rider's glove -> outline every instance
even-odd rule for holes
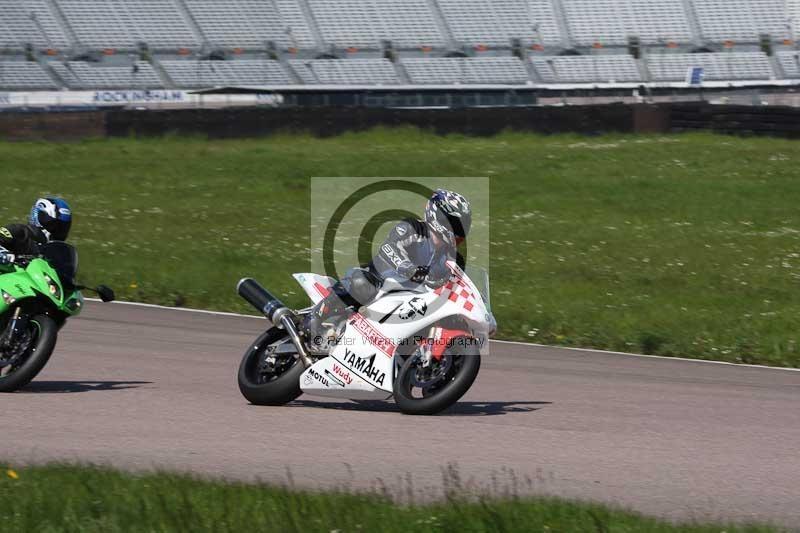
[[[0,265],[8,265],[13,263],[14,262],[15,258],[14,254],[12,254],[6,251],[0,251]]]
[[[418,266],[415,272],[410,279],[412,282],[419,283],[423,283],[428,275],[429,270],[429,266]]]
[[[450,269],[445,266],[442,268],[432,268],[426,280],[426,284],[431,287],[436,288],[440,286],[445,284],[450,279],[451,275]]]

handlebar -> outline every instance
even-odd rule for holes
[[[26,269],[32,260],[44,257],[40,255],[28,255],[6,254],[4,257],[5,260],[0,264],[2,266],[18,266]]]
[[[15,254],[13,258],[12,264],[15,264],[21,266],[27,266],[30,262],[43,256],[39,255],[19,255]]]
[[[437,289],[442,286],[446,284],[450,281],[450,277],[444,279],[432,280],[426,279],[425,286],[431,289]]]

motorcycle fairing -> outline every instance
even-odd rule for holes
[[[476,337],[481,342],[488,337],[495,323],[478,290],[460,268],[452,264],[453,276],[449,282],[436,290],[405,290],[395,287],[385,293],[382,289],[375,301],[349,316],[344,330],[329,355],[315,363],[301,375],[301,389],[306,392],[326,396],[360,399],[386,399],[392,394],[394,381],[401,359],[395,356],[400,343],[414,343],[417,336],[427,337],[428,329],[448,317],[461,316],[472,329],[468,332],[458,332]],[[331,278],[312,274],[294,274],[295,278],[315,303],[323,298],[334,282]]]
[[[382,390],[372,385],[360,377],[340,361],[332,357],[325,357],[304,371],[300,378],[300,387],[303,392],[315,395],[350,399],[364,399],[385,400],[391,397],[391,391]]]
[[[488,337],[496,324],[492,315],[485,306],[479,294],[461,286],[454,280],[439,289],[425,293],[388,293],[360,311],[382,335],[391,339],[396,343],[428,333],[427,329],[448,317],[457,316],[463,318],[469,327],[471,334],[481,341]]]
[[[62,284],[57,274],[47,262],[37,258],[31,262],[27,269],[16,267],[16,271],[0,274],[0,288],[16,300],[19,301],[23,299],[42,295],[53,302],[59,310],[63,308],[64,296]],[[45,274],[61,289],[61,297],[57,298],[50,294],[48,283],[45,278]],[[0,298],[0,314],[6,312],[10,306],[6,304],[4,300]]]
[[[8,273],[0,275],[0,288],[13,298],[18,301],[28,297],[32,297],[36,294],[32,289],[33,282],[30,276],[24,271],[21,270],[16,272]],[[0,301],[0,314],[5,313],[9,307],[2,298]]]
[[[346,327],[339,341],[330,353],[331,358],[337,361],[346,369],[374,389],[379,389],[390,394],[393,390],[393,383],[395,375],[395,364],[394,355],[396,348],[395,341],[381,332],[375,323],[359,313],[355,313],[348,318]]]
[[[310,273],[295,273],[293,276],[307,294],[315,305],[326,296],[328,295],[335,281],[333,278],[326,276]]]

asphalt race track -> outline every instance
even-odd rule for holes
[[[368,406],[305,396],[288,407],[251,407],[239,394],[235,376],[241,354],[265,324],[264,320],[116,304],[89,303],[83,316],[67,324],[51,363],[33,384],[21,393],[3,396],[2,457],[19,463],[58,460],[90,461],[138,470],[164,467],[232,478],[253,479],[311,487],[380,488],[400,497],[441,493],[444,468],[455,462],[462,486],[493,487],[495,491],[532,492],[611,502],[667,518],[761,520],[797,527],[800,517],[800,372],[765,369],[494,343],[474,388],[453,411],[438,417],[402,416],[391,403]]]

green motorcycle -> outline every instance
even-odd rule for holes
[[[0,267],[0,392],[12,392],[28,384],[46,365],[56,345],[58,332],[68,318],[80,314],[85,301],[80,290],[89,290],[98,294],[103,302],[114,301],[113,289],[102,285],[94,289],[75,284],[74,279],[77,271],[78,259],[76,249],[65,242],[55,241],[41,246],[39,256],[15,256],[13,264]]]

